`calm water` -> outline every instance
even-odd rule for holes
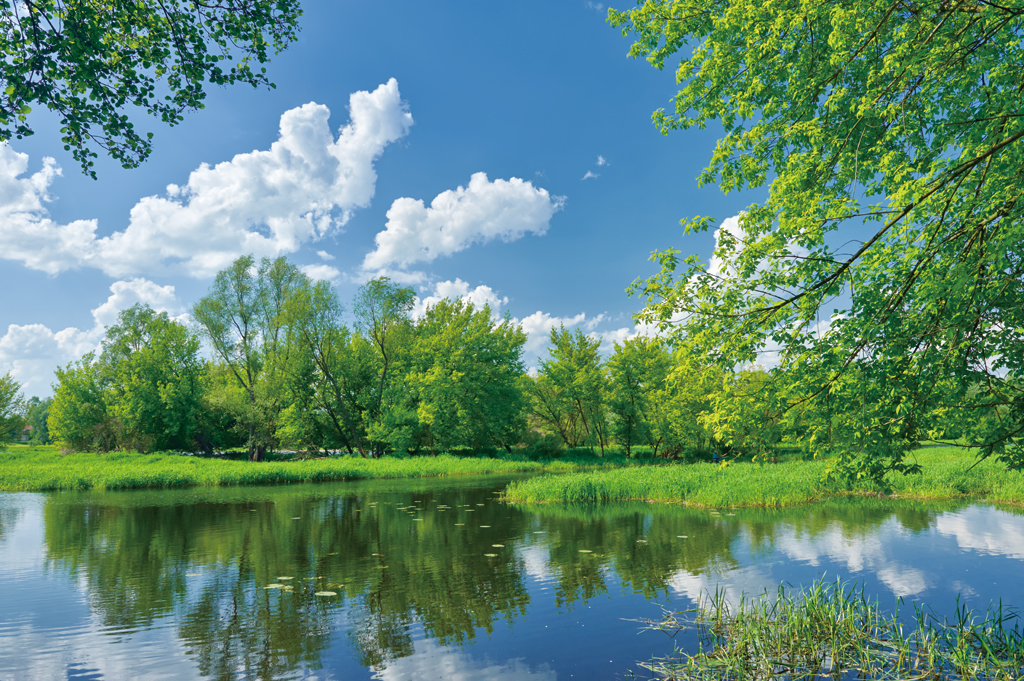
[[[981,610],[993,599],[1024,606],[1024,514],[999,508],[864,501],[820,504],[778,511],[720,509],[715,512],[652,504],[516,508],[495,499],[505,480],[490,480],[372,482],[274,488],[92,494],[0,494],[0,679],[465,679],[494,681],[647,678],[635,661],[671,652],[672,641],[658,632],[641,633],[633,619],[660,616],[660,606],[685,609],[709,589],[727,588],[731,597],[776,588],[780,581],[806,585],[821,575],[859,580],[883,602],[922,601],[940,612],[951,612],[957,593]]]

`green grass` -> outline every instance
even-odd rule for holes
[[[149,488],[176,488],[197,486],[278,484],[380,478],[400,478],[574,471],[595,464],[587,461],[556,461],[540,463],[520,458],[479,458],[442,455],[405,458],[386,457],[372,460],[350,457],[255,463],[167,454],[109,453],[75,453],[63,455],[53,446],[32,447],[13,445],[0,453],[0,491],[115,490]]]
[[[940,680],[967,679],[1013,681],[1021,679],[1024,666],[1024,641],[1015,612],[999,606],[990,609],[981,621],[958,601],[954,620],[938,619],[916,608],[913,622],[905,625],[896,614],[886,615],[875,601],[868,601],[862,588],[817,582],[807,590],[796,592],[780,587],[776,597],[743,598],[737,606],[731,605],[722,591],[702,601],[696,612],[667,613],[660,622],[645,621],[645,628],[663,631],[674,637],[679,631],[695,626],[698,634],[698,650],[693,654],[677,647],[675,655],[640,665],[668,679],[696,681],[745,681],[749,679],[787,679]]]
[[[823,481],[827,461],[789,461],[775,464],[740,462],[723,467],[713,464],[677,464],[575,472],[560,476],[543,476],[510,483],[505,493],[506,500],[518,503],[617,501],[635,500],[682,503],[697,506],[784,506],[854,493],[878,493],[879,489],[867,483],[849,489],[834,481]],[[1011,503],[1024,503],[1024,471],[1006,471],[1003,465],[991,459],[977,464],[973,451],[950,447],[921,449],[912,456],[924,467],[921,475],[892,475],[887,480],[891,492],[900,497],[922,499],[975,499]]]

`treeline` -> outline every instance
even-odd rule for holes
[[[362,456],[523,449],[549,455],[581,446],[603,454],[609,449],[667,457],[746,453],[773,456],[782,442],[819,452],[833,448],[910,446],[901,433],[863,429],[887,386],[854,371],[828,386],[816,386],[757,369],[728,371],[656,339],[636,338],[615,345],[610,358],[600,354],[600,340],[578,330],[552,329],[548,356],[531,376],[522,362],[526,335],[518,325],[464,301],[442,300],[414,318],[415,291],[382,277],[361,287],[347,315],[331,284],[312,281],[286,260],[242,258],[218,274],[208,294],[193,307],[189,326],[142,305],[123,311],[102,342],[102,351],[58,370],[53,402],[35,402],[34,422],[44,413],[50,437],[68,450],[213,450],[245,446],[252,461],[262,460],[268,450],[285,447],[317,452],[342,451]],[[209,360],[199,353],[205,341]]]

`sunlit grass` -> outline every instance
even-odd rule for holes
[[[694,653],[678,647],[673,655],[641,665],[672,681],[737,681],[777,679],[951,680],[964,679],[1011,681],[1021,680],[1024,667],[1024,641],[1016,613],[997,605],[980,619],[958,601],[954,620],[938,619],[917,608],[911,622],[904,624],[895,612],[887,615],[876,601],[867,600],[863,588],[817,582],[804,592],[780,587],[775,598],[767,594],[732,604],[721,590],[703,600],[695,611],[667,613],[661,621],[645,621],[645,628],[661,630],[675,637],[681,630],[697,628],[698,647]]]
[[[1024,504],[1024,471],[1009,471],[994,459],[978,462],[973,451],[959,448],[929,448],[916,451],[912,457],[924,467],[920,475],[889,475],[885,489],[866,482],[850,487],[833,480],[825,480],[826,461],[792,461],[776,464],[739,462],[724,467],[714,464],[679,464],[577,472],[560,476],[544,476],[513,482],[506,488],[505,499],[518,503],[620,501],[634,500],[684,503],[697,506],[783,506],[847,494],[875,494],[883,492],[906,498],[933,499],[975,499]]]
[[[370,460],[354,457],[254,463],[166,454],[110,453],[75,453],[62,455],[56,447],[10,446],[0,453],[0,491],[110,490],[227,485],[258,485],[382,478],[407,478],[571,471],[593,466],[593,462],[556,461],[545,463],[517,459],[458,457],[445,455],[404,458],[387,457]]]

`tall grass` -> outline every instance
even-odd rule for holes
[[[1024,635],[1016,621],[1018,614],[999,605],[989,610],[981,621],[958,600],[954,621],[936,619],[917,607],[911,625],[905,627],[897,612],[887,616],[875,601],[868,601],[862,588],[817,582],[805,591],[795,593],[780,586],[777,597],[744,598],[734,607],[720,590],[702,602],[696,611],[669,613],[659,622],[645,621],[645,628],[662,630],[674,637],[682,630],[695,626],[698,636],[698,651],[692,654],[677,647],[673,656],[641,664],[655,673],[676,681],[743,681],[769,679],[826,679],[919,680],[964,679],[1015,681],[1024,677]]]
[[[513,482],[506,488],[505,499],[514,502],[570,502],[628,500],[680,502],[703,506],[781,506],[820,499],[828,492],[820,483],[826,465],[818,462],[793,462],[773,465],[737,464],[724,469],[714,464],[682,464],[625,468],[607,471],[579,472],[558,476],[547,476]]]
[[[348,457],[291,461],[254,463],[165,454],[111,453],[77,453],[62,455],[53,447],[9,447],[7,451],[0,452],[0,491],[114,490],[144,488],[172,488],[220,485],[253,485],[383,478],[407,478],[441,476],[503,474],[529,472],[579,470],[582,464],[557,461],[546,464],[527,460],[455,457],[451,456],[367,459]]]
[[[848,486],[838,481],[824,480],[827,461],[793,461],[771,464],[740,462],[725,466],[703,463],[637,467],[574,473],[562,476],[546,476],[513,482],[506,488],[505,499],[517,503],[623,501],[627,500],[678,502],[699,506],[783,506],[847,494],[877,494],[883,491],[904,498],[935,499],[960,499],[969,498],[1012,503],[1024,503],[1024,471],[1009,471],[993,459],[978,463],[972,450],[956,448],[930,448],[916,451],[912,457],[924,467],[921,475],[890,474],[883,489],[868,482]]]

